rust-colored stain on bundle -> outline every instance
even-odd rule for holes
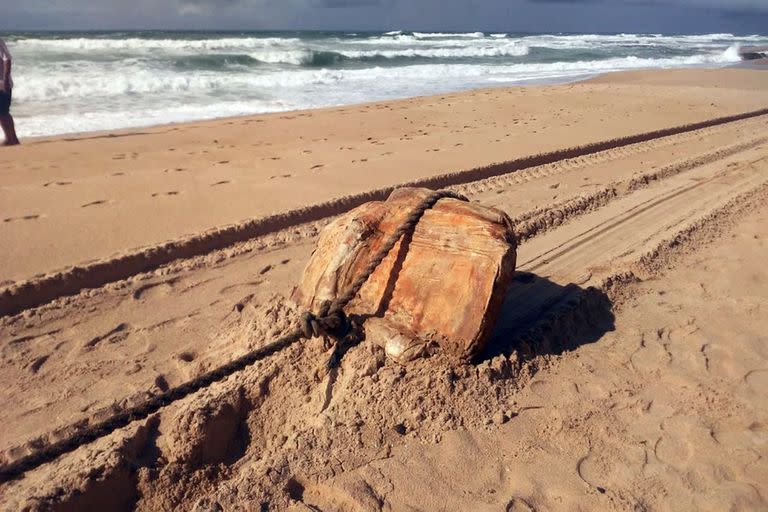
[[[420,355],[429,342],[435,342],[446,351],[465,361],[482,349],[491,333],[507,289],[513,278],[516,259],[516,242],[511,223],[506,214],[495,209],[453,199],[442,199],[422,217],[412,234],[401,239],[373,274],[347,309],[347,313],[365,316],[366,337],[382,345],[394,360],[406,361]],[[369,202],[338,218],[323,230],[316,249],[292,297],[303,306],[316,311],[323,300],[332,300],[354,280],[386,240],[430,191],[418,188],[402,188],[394,191],[386,201]]]

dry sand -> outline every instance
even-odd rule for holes
[[[515,159],[708,120],[768,107],[768,78],[745,70],[704,70],[661,73],[628,73],[565,86],[498,89],[392,102],[83,136],[33,140],[0,152],[0,236],[0,286],[180,238],[227,225],[404,182]]]
[[[287,298],[330,215],[374,195],[366,192],[407,181],[506,163],[436,181],[509,214],[521,239],[518,274],[487,353],[474,364],[454,368],[439,355],[403,368],[384,359],[381,350],[364,342],[348,351],[337,374],[326,375],[322,367],[328,355],[320,339],[296,345],[190,397],[0,487],[0,506],[7,509],[280,510],[757,510],[768,508],[768,366],[766,298],[768,247],[768,114],[708,123],[715,119],[758,110],[768,105],[768,73],[744,70],[621,73],[574,85],[490,90],[433,98],[141,130],[147,133],[34,141],[0,152],[2,231],[6,307],[24,310],[0,320],[0,425],[0,459],[9,462],[240,355],[287,331],[299,313]],[[207,231],[230,223],[351,195],[359,197],[227,230]],[[14,300],[36,302],[96,283],[100,285],[32,309]],[[137,252],[189,233],[198,238]],[[692,123],[705,125],[619,140]],[[52,278],[51,274],[73,264],[83,268]],[[570,148],[577,150],[531,159],[524,157]]]

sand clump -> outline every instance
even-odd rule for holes
[[[445,433],[457,429],[485,429],[518,415],[512,395],[527,379],[516,356],[500,355],[483,364],[455,366],[453,359],[439,355],[402,366],[387,359],[382,348],[365,342],[348,350],[339,369],[329,373],[324,366],[329,354],[320,338],[303,344],[291,347],[271,360],[260,362],[244,372],[240,379],[230,379],[183,401],[174,411],[167,411],[148,421],[140,439],[132,439],[133,450],[102,442],[85,449],[87,459],[101,452],[111,461],[96,479],[113,494],[113,503],[127,503],[144,510],[173,510],[206,489],[205,497],[195,498],[198,509],[237,508],[244,503],[268,503],[271,511],[283,509],[300,497],[306,488],[379,459],[390,458],[393,448],[407,439],[428,443],[440,442]],[[298,309],[285,299],[274,298],[274,302],[256,307],[248,341],[257,343],[276,332],[269,315],[276,310],[290,310],[297,314]],[[77,478],[65,480],[71,493],[93,496],[94,503],[105,503],[97,492]],[[26,491],[37,499],[23,504],[33,510],[44,510],[40,496],[45,490],[30,487]],[[136,478],[127,478],[129,467],[137,467]],[[50,499],[62,499],[50,491]],[[72,499],[61,500],[69,504],[78,503]],[[112,436],[124,439],[123,432]],[[120,477],[124,485],[114,483]]]
[[[273,361],[259,363],[245,373],[243,382],[230,391],[225,383],[220,394],[195,397],[172,421],[172,432],[179,432],[179,441],[169,443],[170,447],[184,445],[180,451],[172,447],[173,456],[185,459],[212,434],[208,428],[221,432],[218,418],[210,415],[210,411],[234,410],[233,399],[242,395],[250,414],[239,425],[239,435],[248,439],[246,452],[229,451],[230,462],[241,468],[239,475],[205,500],[218,503],[226,509],[243,502],[268,504],[278,511],[302,495],[302,489],[375,460],[389,457],[394,446],[406,438],[437,443],[445,432],[460,428],[482,428],[518,414],[510,408],[510,394],[525,381],[515,357],[499,356],[479,366],[456,366],[450,358],[439,355],[403,366],[386,359],[383,349],[373,344],[363,343],[346,352],[340,369],[326,372],[324,364],[329,354],[320,339],[291,348]],[[152,503],[153,485],[142,489],[143,500],[139,505]],[[253,339],[263,339],[264,325],[257,321],[253,325]],[[235,426],[228,422],[225,432],[236,432]],[[209,418],[205,423],[197,421],[202,415]],[[191,432],[186,426],[196,424]]]

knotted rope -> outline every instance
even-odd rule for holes
[[[0,469],[0,482],[6,482],[89,443],[107,435],[136,421],[144,420],[162,408],[226,378],[267,357],[286,348],[303,339],[322,336],[341,341],[351,330],[350,322],[343,310],[354,298],[371,275],[401,238],[412,231],[426,211],[434,206],[440,199],[447,198],[468,201],[466,197],[451,191],[436,191],[431,193],[415,207],[372,258],[368,265],[347,288],[344,293],[331,302],[324,302],[317,313],[307,312],[302,315],[297,326],[284,336],[272,342],[196,378],[153,397],[143,403],[120,412],[101,422],[87,428],[31,454],[21,458]]]

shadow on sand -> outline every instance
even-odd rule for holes
[[[606,333],[614,330],[614,316],[610,299],[600,290],[593,287],[583,288],[573,284],[563,286],[532,273],[518,272],[506,296],[491,338],[485,349],[476,359],[480,362],[491,359],[501,354],[508,355],[515,352],[524,360],[543,355],[554,355],[597,341]]]

